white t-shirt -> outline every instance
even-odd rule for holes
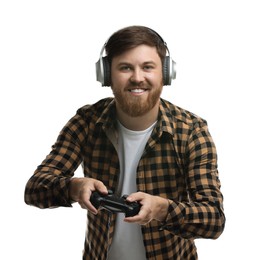
[[[118,122],[118,131],[119,135],[118,140],[118,152],[120,164],[120,175],[117,193],[121,195],[127,194],[128,195],[137,191],[136,180],[137,167],[144,150],[146,144],[154,127],[155,123],[147,129],[142,131],[133,131],[126,128]],[[130,223],[123,222],[125,215],[118,212],[113,240],[108,256],[107,260],[142,260],[146,260],[146,256],[140,224]]]

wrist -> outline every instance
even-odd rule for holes
[[[69,199],[73,202],[77,202],[78,200],[78,195],[80,182],[80,178],[75,177],[71,179],[69,185]]]
[[[158,199],[162,201],[159,201],[159,207],[157,220],[161,222],[165,222],[166,219],[168,215],[169,204],[169,200],[168,199],[159,197],[160,198]]]

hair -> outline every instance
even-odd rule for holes
[[[108,60],[111,65],[112,58],[120,55],[126,51],[136,47],[143,44],[154,47],[156,47],[157,52],[163,64],[164,59],[166,55],[167,48],[165,43],[159,34],[147,27],[143,26],[130,26],[122,29],[114,33],[109,39],[106,44],[105,48]]]

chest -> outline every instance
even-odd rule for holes
[[[185,189],[184,177],[177,163],[177,153],[171,141],[166,139],[160,139],[153,141],[150,139],[145,143],[138,161],[136,172],[136,180],[137,190],[149,193],[149,194],[178,199]],[[120,174],[120,159],[117,151],[119,143],[117,138],[115,142],[109,138],[106,134],[102,134],[88,141],[84,155],[84,175],[103,181],[106,186],[115,191],[117,187]],[[136,146],[136,140],[131,147]],[[134,152],[130,148],[129,153]]]

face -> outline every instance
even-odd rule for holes
[[[120,55],[113,58],[111,68],[112,89],[116,100],[117,109],[120,109],[129,116],[134,117],[142,116],[147,113],[152,109],[155,108],[159,101],[163,86],[162,71],[162,63],[155,47],[145,45],[141,45],[127,51]]]

